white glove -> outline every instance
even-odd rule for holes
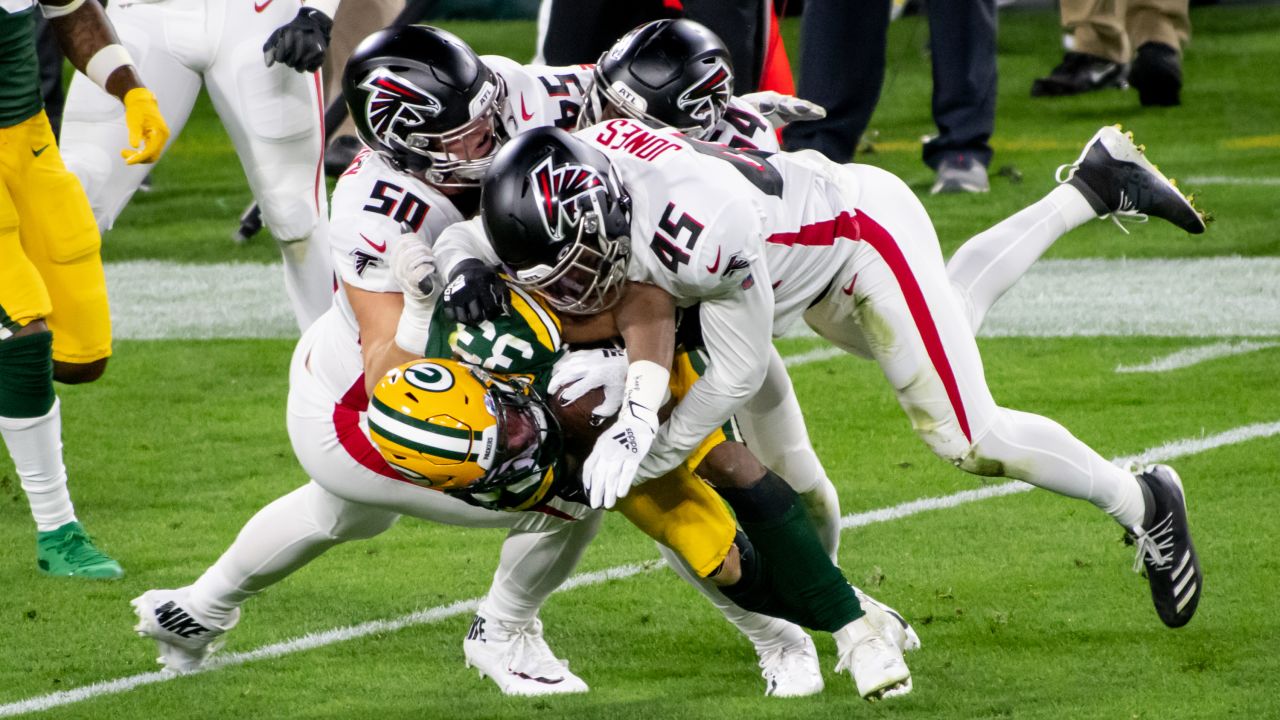
[[[604,400],[591,411],[596,424],[616,414],[621,406],[628,365],[626,354],[623,350],[607,348],[575,351],[567,353],[554,366],[548,388],[548,394],[553,397],[565,390],[560,399],[563,405],[569,405],[597,387],[604,390]]]
[[[635,481],[640,462],[648,452],[657,433],[659,423],[657,411],[665,394],[670,375],[669,369],[648,361],[636,361],[629,366],[623,403],[617,420],[599,436],[583,468],[583,481],[592,507],[612,508],[620,498],[625,496]]]
[[[431,250],[415,233],[405,233],[395,244],[391,258],[392,274],[404,296],[404,308],[400,317],[395,338],[397,345],[406,351],[419,354],[424,352],[440,284],[436,275],[435,260]]]
[[[826,110],[818,104],[792,96],[784,95],[775,91],[763,91],[738,96],[751,105],[768,120],[774,129],[782,128],[790,123],[817,120],[826,117]]]

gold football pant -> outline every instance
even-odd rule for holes
[[[100,237],[88,202],[79,181],[65,168],[44,111],[16,125],[0,129],[0,340],[29,323],[43,317],[53,334],[53,360],[71,363],[87,363],[107,357],[111,354],[111,329],[105,278],[100,256]]]

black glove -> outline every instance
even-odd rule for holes
[[[268,67],[279,62],[299,72],[314,72],[322,66],[328,48],[333,21],[320,10],[304,6],[290,22],[274,30],[263,47],[265,63]]]
[[[475,324],[495,318],[507,311],[507,287],[494,268],[477,259],[468,259],[459,263],[451,273],[442,298],[446,314],[450,319],[467,324]]]

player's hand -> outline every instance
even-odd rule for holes
[[[791,123],[816,120],[826,117],[826,111],[822,106],[810,101],[772,91],[763,91],[739,96],[743,100],[750,104],[768,120],[775,130]]]
[[[446,315],[453,320],[467,324],[475,324],[495,318],[507,311],[507,287],[494,268],[477,259],[469,259],[461,262],[454,269],[444,290],[443,299]]]
[[[123,100],[129,137],[129,144],[133,149],[122,149],[121,155],[129,166],[144,163],[154,163],[159,157],[169,137],[170,132],[158,106],[156,98],[150,90],[144,87],[136,87],[126,93]]]
[[[568,353],[555,364],[548,387],[548,394],[554,397],[563,390],[559,397],[561,404],[569,405],[596,388],[604,390],[604,400],[592,410],[592,424],[597,426],[616,413],[621,407],[628,366],[628,361],[624,350],[608,348],[575,351]]]
[[[600,435],[583,467],[583,484],[588,493],[590,505],[595,508],[612,508],[619,498],[626,496],[635,481],[639,465],[653,443],[658,427],[658,417],[655,409],[649,408],[632,401],[624,404],[615,423]]]
[[[279,62],[299,72],[315,72],[323,64],[329,44],[333,20],[317,9],[303,6],[290,22],[274,30],[263,47],[265,64],[269,67]]]
[[[436,279],[436,263],[431,249],[414,233],[403,234],[395,245],[391,259],[392,274],[405,297],[407,303],[412,301],[423,304],[430,304],[437,292],[439,284]]]

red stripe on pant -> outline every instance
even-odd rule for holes
[[[855,215],[845,212],[830,220],[803,226],[796,232],[778,233],[766,238],[767,242],[789,246],[830,246],[835,244],[836,238],[868,243],[888,265],[899,285],[932,364],[943,384],[962,431],[967,439],[972,443],[972,436],[954,373],[948,359],[935,323],[918,282],[897,242],[887,230],[860,210]]]
[[[360,426],[359,417],[360,413],[366,411],[369,403],[363,373],[334,407],[332,418],[338,441],[349,456],[366,469],[386,477],[405,482],[409,481],[397,472],[387,463]]]

